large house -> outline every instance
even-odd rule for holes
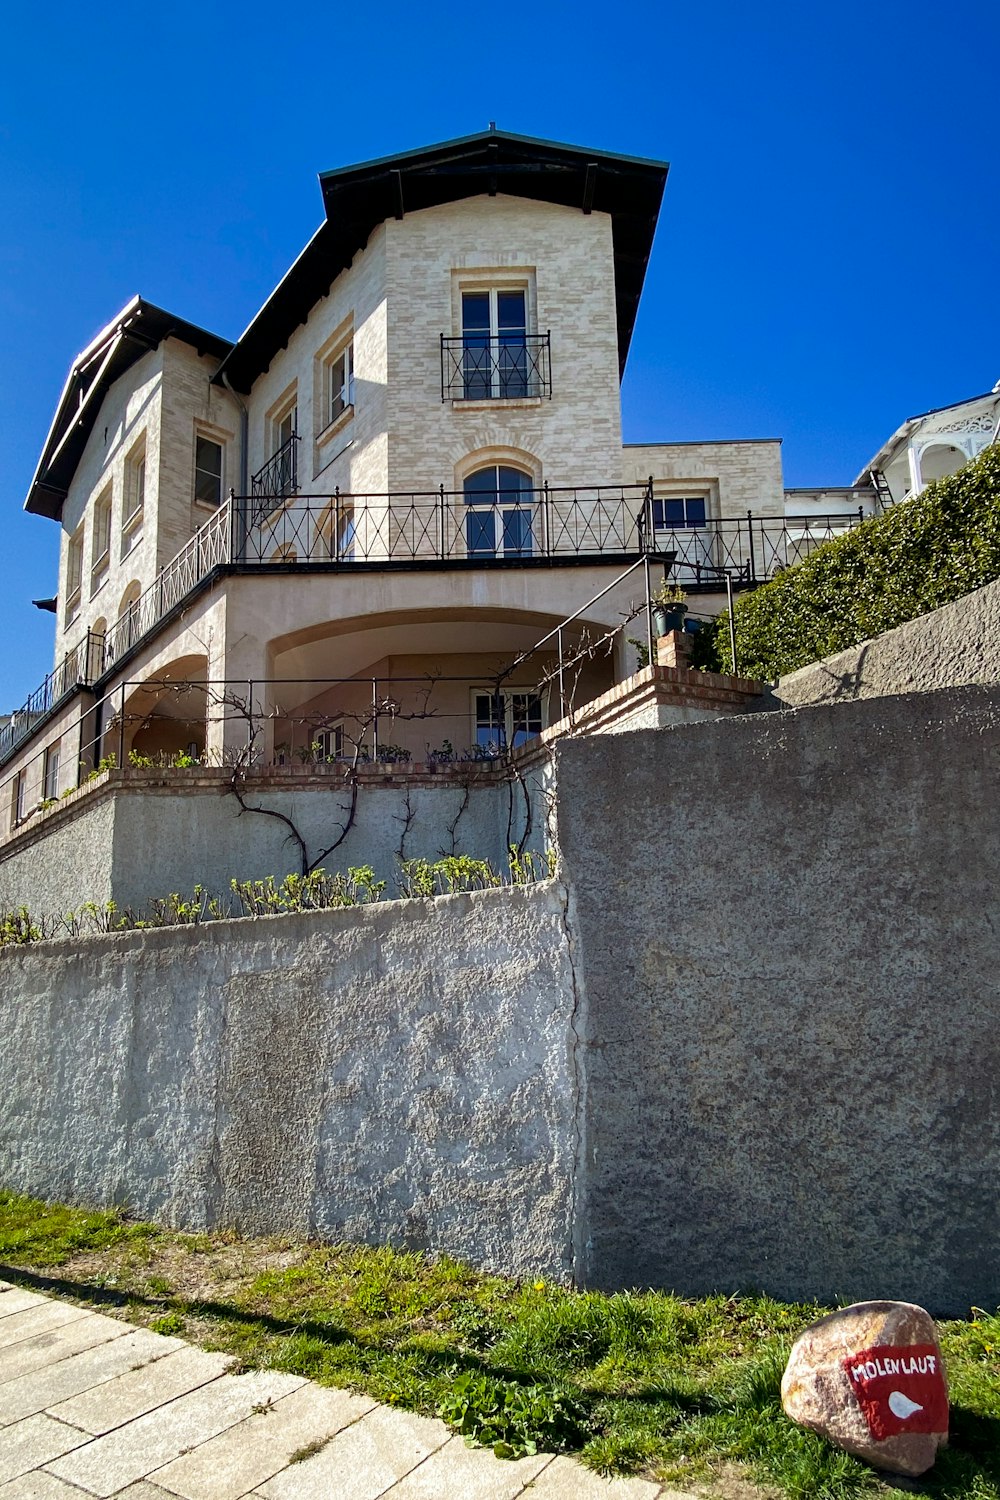
[[[633,672],[644,625],[620,628],[666,571],[713,614],[731,587],[752,586],[873,506],[872,487],[794,493],[799,516],[788,517],[778,439],[622,445],[620,389],[668,170],[665,164],[490,131],[321,175],[324,221],[240,338],[232,343],[135,296],[73,362],[25,504],[62,528],[53,674],[0,732],[0,794],[7,828],[17,829],[37,806],[65,794],[109,757],[249,757],[264,762],[385,750],[423,760],[432,736],[457,754],[520,745],[566,711],[558,660],[567,644],[616,632],[608,650],[576,664],[577,700],[594,698]],[[434,724],[420,712],[433,688]]]

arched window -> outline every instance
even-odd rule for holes
[[[532,477],[527,472],[505,465],[489,465],[465,477],[463,489],[466,506],[466,546],[469,557],[530,556],[534,549],[535,510]]]

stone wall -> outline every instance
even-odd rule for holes
[[[901,1297],[955,1314],[1000,1303],[1000,998],[997,991],[996,870],[1000,864],[1000,691],[967,688],[563,743],[554,752],[560,868],[570,888],[576,977],[586,998],[586,1108],[577,1273],[598,1287],[656,1284],[691,1294],[756,1286],[793,1298]]]
[[[953,685],[1000,682],[1000,581],[862,644],[782,677],[773,688],[771,697],[781,707],[795,707],[912,692],[923,692]]]
[[[430,1246],[499,1269],[565,1276],[569,1269],[575,1110],[573,1091],[573,989],[565,942],[565,892],[552,881],[541,887],[88,939],[0,952],[0,1178],[6,1186],[69,1200],[126,1203],[137,1212],[184,1226],[236,1225],[245,1231]]]
[[[0,1183],[58,1196],[123,1201],[181,1224],[217,1223],[425,1245],[495,1267],[570,1277],[594,1286],[655,1285],[689,1294],[755,1288],[792,1298],[904,1297],[944,1314],[1000,1304],[1000,1027],[994,874],[1000,862],[1000,687],[968,687],[560,742],[553,753],[561,882],[459,898],[132,934],[0,952]],[[187,822],[169,827],[178,800],[146,790],[114,826],[115,855],[135,878],[169,828],[178,850],[203,851],[221,837],[209,797],[185,799]],[[44,857],[49,880],[99,828],[67,809]]]

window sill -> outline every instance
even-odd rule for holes
[[[332,440],[344,431],[353,419],[355,412],[355,406],[351,404],[323,429],[315,439],[317,449],[322,449]]]
[[[452,398],[451,403],[452,409],[456,411],[472,411],[477,412],[494,410],[498,408],[511,409],[528,409],[541,407],[547,398],[534,396],[518,398],[491,397],[487,398]]]

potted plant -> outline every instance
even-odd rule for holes
[[[675,631],[684,629],[684,620],[688,608],[684,591],[677,585],[668,584],[665,580],[651,598],[651,607],[654,637],[659,638]]]

